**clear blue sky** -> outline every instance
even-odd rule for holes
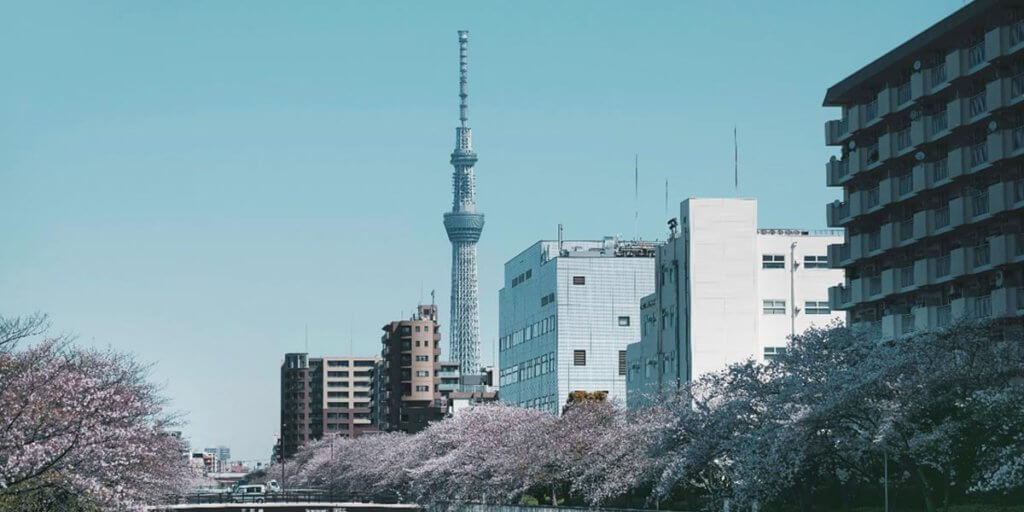
[[[741,195],[759,197],[761,225],[824,228],[824,205],[840,194],[825,187],[823,122],[839,114],[820,107],[825,88],[962,5],[962,0],[846,2],[323,2],[18,2],[0,2],[0,310],[5,316],[48,311],[60,331],[76,333],[84,343],[109,344],[151,362],[175,409],[187,413],[193,447],[228,444],[236,458],[267,458],[278,426],[278,368],[284,351],[303,351],[305,324],[312,354],[347,355],[378,353],[380,329],[434,289],[447,319],[450,248],[440,221],[451,201],[449,156],[457,122],[457,29],[470,29],[470,120],[478,150],[478,205],[488,218],[479,249],[483,356],[493,361],[503,263],[537,239],[554,237],[560,221],[570,239],[633,234],[633,153],[640,153],[640,235],[664,238],[664,181],[669,179],[672,217],[684,197],[732,195],[732,125],[739,126]]]

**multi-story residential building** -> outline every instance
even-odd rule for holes
[[[830,291],[831,308],[845,310],[851,325],[871,329],[890,339],[920,329],[946,325],[958,318],[1019,316],[1024,310],[1022,211],[1024,207],[1024,4],[1003,0],[975,0],[826,90],[824,105],[841,108],[842,118],[825,123],[826,145],[837,147],[840,154],[826,164],[827,185],[843,188],[843,199],[827,206],[828,225],[846,229],[845,241],[828,249],[831,265],[845,270],[846,282]]]
[[[825,325],[842,319],[841,313],[831,311],[828,305],[828,289],[842,280],[842,272],[827,267],[827,245],[843,240],[839,230],[757,229],[757,202],[753,199],[690,199],[681,202],[678,233],[658,249],[655,265],[656,279],[655,292],[642,298],[640,304],[641,326],[640,341],[628,346],[628,407],[644,405],[650,397],[671,391],[701,375],[750,358],[769,360],[785,351],[788,338],[814,325]]]
[[[378,428],[383,431],[400,431],[412,433],[422,430],[429,422],[440,420],[444,416],[445,408],[441,393],[440,332],[437,306],[432,305],[418,305],[417,312],[410,319],[390,322],[383,327],[381,359],[374,386],[375,391],[374,416],[378,422]]]
[[[539,241],[505,263],[505,285],[499,292],[499,332],[500,402],[546,410],[558,414],[570,391],[607,391],[611,400],[625,401],[626,345],[639,338],[639,299],[654,290],[654,257],[656,242],[626,241],[608,237],[603,240]]]
[[[311,358],[305,353],[287,353],[281,368],[281,422],[280,455],[286,458],[294,454],[303,443],[331,434],[347,436],[355,436],[375,429],[371,420],[371,385],[376,358],[347,358],[333,357]]]

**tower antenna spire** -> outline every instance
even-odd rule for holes
[[[639,179],[638,162],[638,153],[635,153],[634,180],[634,240],[639,239],[638,230],[639,205],[638,202],[638,183]]]
[[[468,106],[467,102],[468,92],[468,31],[462,30],[458,32],[459,37],[460,55],[460,123],[463,128],[467,127],[468,117]]]

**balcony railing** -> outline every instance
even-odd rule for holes
[[[940,160],[935,161],[931,163],[932,177],[933,181],[936,182],[946,178],[948,175],[948,157],[945,157]]]
[[[934,211],[934,227],[937,229],[945,227],[949,225],[950,221],[950,213],[948,205],[943,207],[939,208]]]
[[[1009,37],[1010,46],[1014,46],[1024,41],[1024,20],[1017,22],[1010,26]]]
[[[970,150],[971,166],[973,167],[987,162],[988,160],[987,142],[983,141],[971,146]]]
[[[907,148],[911,145],[911,138],[910,127],[907,127],[895,133],[895,146],[897,151]]]
[[[868,234],[868,250],[871,251],[878,250],[880,247],[880,232],[876,230]]]
[[[978,267],[989,264],[991,260],[991,249],[990,245],[987,241],[974,247],[973,252],[973,266]]]
[[[878,104],[877,98],[865,105],[865,122],[870,121],[876,118],[878,114]]]
[[[1024,147],[1024,123],[1015,126],[1012,130],[1012,140],[1011,142],[1013,150],[1017,150]]]
[[[986,188],[984,191],[977,193],[972,196],[972,216],[977,216],[989,213],[989,196]]]
[[[940,256],[935,259],[935,273],[936,277],[944,277],[950,275],[950,254],[945,254],[947,255]]]
[[[908,81],[901,84],[897,87],[897,105],[901,105],[910,101],[911,97],[911,89],[910,82]]]
[[[914,284],[914,269],[912,265],[910,266],[900,268],[900,287],[903,288],[911,286]]]
[[[1014,183],[1014,187],[1013,202],[1019,202],[1024,200],[1024,178],[1018,178]]]
[[[948,125],[948,115],[945,109],[930,116],[930,134],[938,133],[946,129]]]
[[[906,173],[898,177],[897,184],[897,191],[899,196],[903,196],[908,194],[912,191],[913,187],[913,178],[912,173]]]
[[[975,297],[973,315],[974,318],[985,318],[990,317],[992,313],[991,296],[987,295]]]
[[[844,158],[845,159],[838,160],[836,165],[838,172],[839,177],[843,177],[849,174],[850,162],[848,159]]]
[[[876,184],[876,186],[868,190],[865,195],[864,204],[864,209],[869,209],[879,204],[879,188]]]
[[[906,314],[902,314],[900,318],[901,328],[901,334],[907,334],[912,332],[915,330],[914,323],[914,316],[911,312]]]
[[[1015,247],[1014,254],[1016,256],[1020,256],[1024,255],[1024,233],[1016,233],[1014,240]],[[1022,302],[1020,306],[1024,306],[1024,302]]]
[[[986,94],[984,90],[970,97],[968,101],[969,109],[969,117],[973,118],[985,112],[986,110]]]
[[[866,161],[869,165],[878,161],[880,157],[879,152],[879,146],[877,140],[875,143],[869,146],[865,147],[866,155]]]
[[[899,240],[902,241],[908,240],[913,237],[913,217],[901,220],[899,224]]]
[[[1019,73],[1011,78],[1010,97],[1012,98],[1016,98],[1024,94],[1024,73]]]
[[[946,71],[945,64],[946,63],[942,62],[931,68],[931,83],[933,87],[938,84],[942,83],[946,81]]]
[[[968,68],[972,68],[981,64],[985,61],[985,46],[983,41],[968,48]]]
[[[881,293],[881,278],[878,274],[870,277],[868,281],[869,285],[869,295],[876,295]]]
[[[936,308],[936,322],[938,326],[942,327],[946,327],[950,325],[952,320],[951,307],[948,303],[945,305],[941,305]]]

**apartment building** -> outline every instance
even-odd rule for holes
[[[654,242],[620,240],[608,236],[602,240],[544,240],[536,242],[505,264],[505,285],[499,292],[499,366],[500,402],[544,410],[558,414],[570,391],[606,391],[610,400],[625,402],[626,345],[639,338],[639,299],[654,290]]]
[[[419,305],[410,319],[390,322],[383,327],[382,351],[375,382],[374,416],[381,431],[400,431],[410,433],[418,432],[427,426],[429,422],[436,421],[444,417],[445,407],[441,392],[440,332],[437,305]]]
[[[827,205],[828,226],[846,229],[844,242],[828,248],[831,266],[845,270],[845,282],[829,291],[830,307],[846,311],[851,326],[869,329],[888,339],[926,328],[946,326],[955,319],[1020,316],[1024,310],[1022,284],[1024,201],[1024,3],[1000,0],[975,0],[826,90],[824,105],[841,109],[841,119],[825,123],[825,143],[838,149],[826,166],[827,185],[842,188],[843,200]]]
[[[640,301],[640,341],[627,347],[627,407],[643,406],[653,397],[676,390],[680,384],[746,359],[769,360],[785,352],[788,339],[812,326],[823,326],[842,319],[842,314],[828,308],[828,289],[843,280],[842,271],[829,268],[827,256],[828,245],[843,241],[840,230],[757,229],[757,200],[701,198],[682,201],[678,222],[679,232],[658,248],[654,268],[656,276],[655,291]]]
[[[373,370],[377,358],[326,357],[310,358],[307,353],[287,353],[281,368],[281,421],[280,454],[287,458],[293,455],[303,443],[330,435],[354,436],[375,430],[371,417],[371,387]]]

